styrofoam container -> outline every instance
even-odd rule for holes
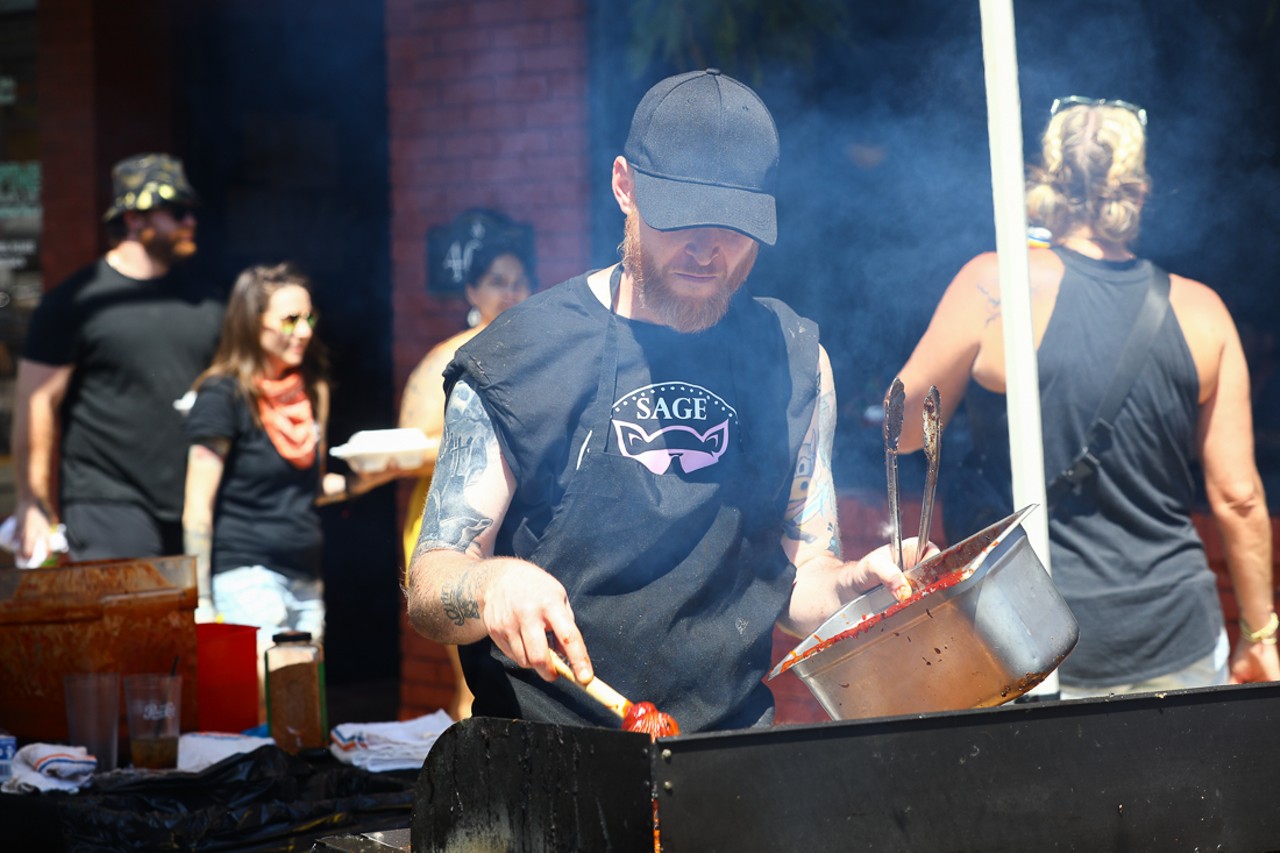
[[[358,431],[344,444],[330,449],[332,455],[343,460],[355,471],[361,473],[375,473],[387,469],[393,462],[402,469],[413,469],[422,465],[427,451],[431,446],[431,442],[423,432],[414,428],[391,429]]]

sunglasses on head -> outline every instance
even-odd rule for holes
[[[283,334],[287,336],[293,335],[299,324],[305,322],[309,328],[314,329],[318,318],[315,312],[313,311],[305,315],[299,314],[292,314],[282,317],[279,322],[278,330]]]
[[[1145,109],[1137,105],[1127,101],[1116,99],[1096,99],[1077,96],[1069,96],[1062,98],[1056,98],[1052,103],[1050,110],[1051,117],[1064,110],[1079,106],[1104,106],[1124,109],[1134,114],[1144,129],[1147,124],[1147,114]]]

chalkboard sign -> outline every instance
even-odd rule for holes
[[[487,265],[497,255],[509,252],[518,256],[523,262],[530,280],[534,282],[534,231],[531,225],[514,221],[498,211],[474,207],[458,215],[452,222],[430,228],[427,234],[427,290],[432,294],[462,296],[466,286],[481,270],[472,270],[477,263]]]

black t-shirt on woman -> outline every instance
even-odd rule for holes
[[[231,441],[215,503],[212,563],[214,573],[244,566],[261,565],[291,577],[315,578],[320,576],[322,535],[314,503],[319,488],[320,468],[318,460],[301,470],[280,456],[264,429],[254,422],[247,404],[232,378],[212,377],[203,384],[185,423],[186,433],[193,444],[220,438]]]

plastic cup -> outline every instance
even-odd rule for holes
[[[77,673],[65,675],[64,680],[69,745],[85,747],[96,758],[98,772],[112,771],[117,768],[120,707],[120,674],[115,672]]]
[[[132,764],[135,768],[164,769],[176,767],[181,706],[181,676],[157,674],[127,675],[124,680],[130,739]]]
[[[196,625],[197,641],[197,689],[199,730],[209,732],[240,732],[259,725],[259,692],[257,630],[255,626],[217,623],[201,623]]]

